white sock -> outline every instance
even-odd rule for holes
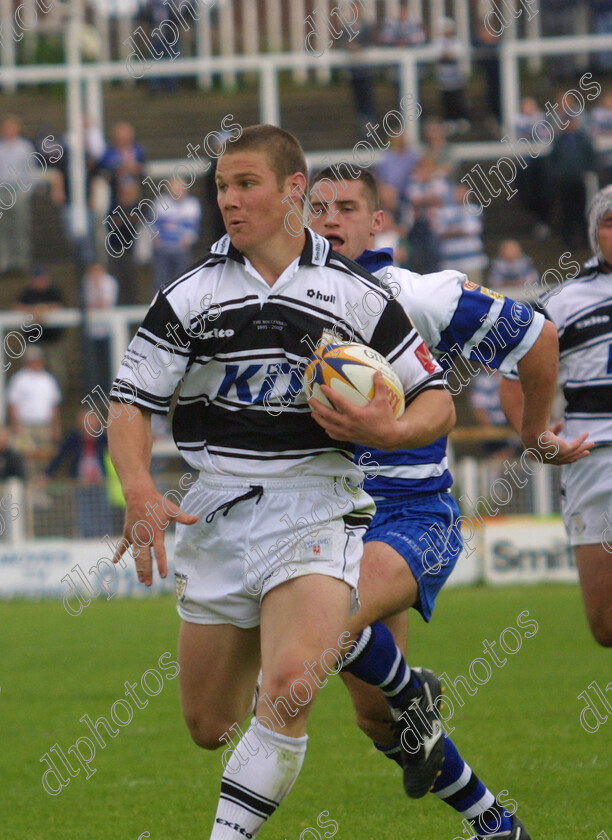
[[[299,774],[305,756],[308,736],[296,738],[274,732],[253,718],[249,727],[235,749],[222,777],[220,799],[210,840],[235,840],[255,838],[262,826],[288,794]]]

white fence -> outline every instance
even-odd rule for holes
[[[352,20],[352,5],[360,5],[365,19],[377,23],[397,15],[400,0],[354,0],[297,0],[214,0],[174,0],[173,9],[191,5],[193,13],[184,9],[182,16],[188,25],[182,28],[182,52],[207,60],[214,56],[231,57],[269,52],[303,52],[313,14],[321,21],[328,21],[335,7],[344,7],[346,21]],[[100,0],[61,2],[57,0],[40,1],[36,24],[26,34],[27,54],[32,54],[41,35],[63,36],[71,12],[77,13],[82,26],[87,19],[94,25],[80,38],[85,56],[93,50],[101,60],[125,60],[130,50],[126,42],[141,22],[139,15],[147,4],[138,0]],[[427,32],[434,35],[440,18],[448,16],[455,20],[459,37],[463,43],[470,43],[470,0],[409,0],[410,15],[423,21]],[[14,5],[12,0],[0,0],[0,24],[6,33],[14,22]],[[6,69],[15,65],[17,54],[15,40],[8,38],[2,45],[2,64]],[[535,15],[528,25],[530,35],[535,36],[539,33],[539,16]],[[236,82],[236,71],[230,68],[224,72],[224,80],[231,85]],[[204,72],[199,81],[206,86],[211,82],[210,73]],[[304,81],[305,77],[299,69],[294,72],[295,81]],[[324,73],[318,76],[321,81],[326,80]]]

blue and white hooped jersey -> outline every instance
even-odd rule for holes
[[[584,432],[589,432],[589,439],[600,445],[612,445],[612,271],[604,272],[598,262],[590,261],[585,266],[586,273],[564,284],[556,294],[552,292],[542,298],[542,304],[559,331],[560,355],[559,382],[562,387],[566,403],[562,437],[571,441]]]
[[[461,272],[449,270],[426,275],[421,275],[393,266],[391,250],[385,249],[377,251],[365,251],[356,261],[378,277],[402,305],[443,369],[448,370],[459,356],[508,374],[530,349],[541,333],[546,319],[528,305],[509,298],[473,283]],[[378,474],[366,481],[363,488],[376,498],[398,498],[403,496],[444,491],[451,487],[453,480],[448,467],[446,452],[447,438],[442,438],[428,446],[415,450],[384,451],[365,449],[372,455],[366,460],[380,464]],[[357,447],[356,458],[363,455],[364,447]]]

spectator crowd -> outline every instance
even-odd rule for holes
[[[169,179],[153,204],[154,224],[144,226],[133,211],[152,193],[143,191],[148,161],[147,149],[130,123],[121,120],[111,127],[107,138],[102,127],[84,119],[80,137],[49,131],[28,131],[18,116],[4,115],[0,123],[0,197],[0,275],[22,282],[12,308],[40,325],[39,339],[22,354],[21,363],[10,371],[6,388],[7,426],[0,430],[0,465],[5,475],[39,480],[41,492],[63,469],[83,487],[97,487],[80,495],[80,530],[84,535],[102,526],[86,512],[85,498],[102,507],[100,488],[111,477],[104,436],[94,437],[81,416],[74,418],[74,430],[62,429],[62,407],[69,385],[72,364],[66,353],[66,329],[53,323],[55,313],[66,307],[65,289],[54,269],[33,261],[33,195],[45,189],[59,216],[67,250],[79,267],[78,299],[85,314],[84,334],[92,379],[107,392],[112,376],[109,357],[111,322],[102,316],[116,306],[144,303],[168,280],[184,271],[196,258],[199,242],[209,246],[220,233],[203,191],[210,190],[210,173],[189,189],[180,181]],[[452,147],[456,140],[466,141],[475,128],[470,92],[468,48],[474,48],[472,66],[482,76],[488,136],[500,137],[499,42],[482,27],[476,27],[473,44],[461,43],[454,21],[446,17],[427,26],[411,14],[409,2],[399,0],[396,13],[376,22],[359,17],[357,37],[340,37],[335,47],[350,50],[355,61],[347,70],[359,133],[381,117],[375,93],[382,73],[358,59],[370,47],[385,46],[409,49],[428,43],[436,45],[439,60],[429,70],[437,92],[436,106],[419,121],[420,143],[410,147],[404,135],[389,138],[390,146],[375,167],[386,220],[375,247],[392,247],[400,264],[423,275],[450,267],[464,272],[471,281],[502,290],[536,285],[539,278],[533,255],[525,252],[512,229],[495,250],[486,245],[486,214],[472,204]],[[564,112],[560,96],[557,114],[569,124],[551,140],[543,132],[544,104],[529,96],[522,98],[513,126],[517,139],[540,139],[548,148],[517,173],[518,198],[532,220],[532,238],[539,242],[555,235],[564,248],[585,248],[587,241],[585,214],[588,175],[597,177],[601,187],[612,181],[612,87],[604,90],[580,117]],[[85,150],[86,219],[77,219],[71,179],[71,159],[78,139]],[[572,4],[555,0],[541,9],[549,34],[566,34],[574,19]],[[612,32],[612,3],[591,3],[597,31]],[[490,379],[483,378],[474,389],[474,412],[487,410]],[[147,83],[155,95],[170,95],[177,84],[153,76]],[[157,25],[168,4],[150,2],[147,13],[150,25]],[[145,296],[134,280],[141,265],[148,268],[149,288]],[[600,72],[612,71],[609,53],[593,57]],[[106,247],[111,234],[124,246],[113,250]],[[610,144],[611,148],[597,154],[596,143]]]

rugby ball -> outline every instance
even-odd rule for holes
[[[321,390],[321,385],[327,385],[356,406],[365,407],[371,400],[375,394],[374,373],[380,370],[388,390],[389,401],[396,419],[403,414],[405,406],[403,385],[393,368],[383,356],[368,346],[356,343],[330,343],[319,349],[303,372],[304,387],[308,399],[314,397],[328,407],[333,407]]]

